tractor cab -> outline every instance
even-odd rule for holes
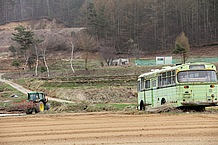
[[[47,100],[44,93],[42,92],[31,92],[29,93],[28,94],[28,101],[38,102],[42,101],[44,103],[48,102],[47,101]]]

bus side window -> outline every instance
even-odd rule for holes
[[[137,84],[137,91],[140,92],[140,81],[138,81]]]
[[[140,81],[140,89],[142,92],[145,88],[145,81],[143,77],[142,77]]]
[[[146,89],[150,88],[150,80],[146,80],[145,83],[145,87]]]
[[[162,83],[162,86],[167,85],[167,83],[166,72],[165,72],[163,73],[162,74],[162,81],[161,79]]]
[[[167,85],[172,84],[171,77],[171,71],[167,72]]]
[[[175,84],[175,76],[173,76],[171,77],[172,81],[172,84]]]
[[[162,82],[161,81],[161,76],[158,76],[158,86],[161,86]]]
[[[173,85],[174,83],[175,85],[175,71],[172,71],[172,74],[171,79],[173,80],[171,80]]]
[[[156,86],[156,80],[153,80],[152,83],[152,87],[155,88]]]

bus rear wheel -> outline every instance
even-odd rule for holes
[[[200,112],[204,112],[205,111],[205,107],[197,107],[195,108],[194,109],[194,110]]]

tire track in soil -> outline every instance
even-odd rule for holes
[[[156,114],[152,115],[148,114],[138,115],[108,114],[95,113],[91,115],[87,114],[75,115],[71,114],[49,115],[24,116],[18,117],[5,117],[0,119],[1,128],[0,129],[0,144],[8,144],[6,145],[15,144],[25,144],[23,145],[32,144],[32,145],[47,144],[59,145],[66,144],[147,144],[192,144],[190,145],[204,144],[215,145],[218,141],[218,118],[217,114],[205,114],[201,115],[197,114],[182,114],[176,115]]]

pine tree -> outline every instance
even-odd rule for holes
[[[31,51],[29,52],[28,50],[30,49],[34,42],[34,33],[32,31],[28,30],[22,26],[19,26],[14,29],[16,32],[11,34],[13,37],[11,38],[12,40],[17,42],[20,46],[19,50],[20,50],[22,54],[23,54],[26,61],[25,67],[26,65],[30,66],[32,62],[29,60],[31,60],[30,57]]]
[[[176,39],[175,44],[175,48],[173,49],[173,53],[176,54],[180,54],[182,58],[182,61],[184,64],[189,55],[190,47],[189,42],[187,37],[186,37],[184,32],[182,32]]]
[[[97,33],[98,39],[100,37],[101,38],[105,38],[105,35],[107,27],[107,22],[106,18],[104,14],[105,14],[105,7],[103,6],[101,6],[98,11],[97,20],[96,18],[97,22]]]
[[[93,3],[91,1],[88,5],[87,10],[87,17],[88,23],[87,21],[89,28],[89,33],[95,35],[97,34],[97,13]]]
[[[33,39],[34,33],[31,31],[25,29],[27,28],[24,28],[24,27],[20,25],[20,26],[17,27],[13,30],[17,31],[16,33],[12,33],[13,37],[12,40],[17,42],[21,45],[21,49],[27,50],[25,49],[28,49],[33,43],[33,41],[34,37]]]

